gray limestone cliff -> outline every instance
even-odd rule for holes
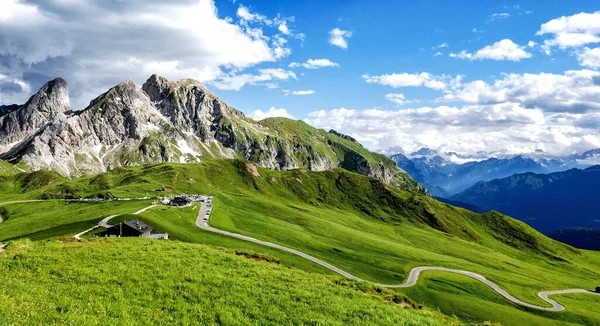
[[[280,170],[303,168],[318,171],[341,167],[405,189],[422,192],[426,192],[387,157],[369,151],[352,138],[334,131],[328,132],[314,128],[303,122],[282,118],[271,118],[260,121],[249,119],[241,112],[231,107],[199,82],[188,79],[173,82],[153,74],[140,88],[130,81],[126,81],[112,88],[92,101],[88,107],[80,111],[70,112],[67,83],[60,78],[49,82],[24,105],[0,107],[0,158],[14,163],[23,162],[31,169],[52,169],[64,175],[73,177],[106,171],[120,166],[167,162],[187,163],[220,158],[241,158],[252,161],[266,168]]]

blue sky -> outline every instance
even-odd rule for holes
[[[80,110],[93,98],[124,79],[131,79],[139,85],[153,72],[174,79],[189,77],[200,80],[231,105],[258,119],[275,115],[303,119],[316,127],[331,128],[353,135],[371,149],[390,153],[424,146],[463,153],[485,152],[526,153],[540,150],[559,155],[600,147],[600,47],[600,4],[596,1],[291,1],[132,0],[126,3],[62,0],[4,0],[0,6],[0,98],[3,103],[24,101],[47,80],[60,76],[69,80],[72,106]],[[309,60],[330,63],[325,67],[310,67]],[[342,35],[333,41],[332,33]]]
[[[365,74],[375,75],[406,72],[416,73],[425,71],[434,74],[465,75],[465,79],[478,79],[489,80],[503,72],[527,73],[556,72],[579,68],[576,58],[565,52],[558,51],[551,56],[544,55],[539,48],[531,51],[535,58],[518,62],[489,60],[473,61],[463,60],[447,57],[450,52],[473,51],[507,38],[518,44],[526,44],[530,41],[541,42],[545,37],[535,35],[542,24],[560,16],[600,10],[600,6],[592,1],[514,2],[450,1],[351,1],[347,3],[340,1],[277,1],[217,2],[220,15],[234,17],[239,5],[245,5],[252,11],[271,17],[281,14],[295,18],[294,29],[306,35],[305,42],[290,41],[293,52],[278,64],[268,63],[260,64],[255,68],[278,67],[286,69],[289,62],[303,62],[311,58],[326,58],[339,64],[340,68],[325,68],[316,70],[294,69],[298,73],[305,73],[296,80],[280,82],[280,88],[263,92],[251,87],[235,91],[216,91],[235,106],[247,111],[272,107],[285,107],[291,114],[300,117],[316,109],[329,109],[339,107],[366,108],[379,107],[392,109],[397,107],[383,97],[394,89],[366,84],[361,76]],[[328,44],[328,33],[333,27],[352,32],[347,50]],[[434,101],[439,92],[418,88],[407,88],[402,91],[406,97],[426,101]],[[315,94],[300,99],[282,94],[281,89],[315,90]],[[491,19],[492,14],[508,13],[510,17]],[[445,48],[431,49],[444,43],[449,45]],[[438,51],[444,55],[433,57]]]

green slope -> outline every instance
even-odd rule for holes
[[[442,325],[455,321],[432,311],[403,307],[412,303],[406,299],[389,291],[382,292],[366,284],[345,282],[338,278],[306,273],[279,265],[246,258],[263,259],[260,255],[239,252],[240,256],[207,246],[168,241],[153,241],[142,239],[122,239],[76,243],[46,242],[30,243],[22,241],[9,246],[6,253],[0,253],[0,273],[3,277],[0,287],[0,324],[21,325],[63,324],[92,325],[209,324],[232,325],[260,324],[397,325]]]
[[[299,170],[281,172],[262,169],[250,163],[232,160],[219,160],[200,164],[176,164],[121,168],[106,174],[73,180],[57,180],[36,190],[11,193],[15,197],[88,196],[110,196],[125,197],[150,194],[189,193],[213,194],[215,207],[210,222],[214,227],[247,235],[295,248],[322,259],[360,277],[376,282],[402,283],[411,268],[419,266],[439,266],[469,270],[483,275],[517,297],[534,304],[545,305],[537,296],[537,291],[595,287],[600,281],[600,253],[580,251],[549,239],[522,223],[497,213],[477,214],[447,205],[417,194],[398,190],[369,178],[340,169],[322,172]],[[467,321],[497,321],[511,325],[527,319],[531,325],[550,325],[568,322],[594,324],[600,321],[593,307],[599,303],[597,298],[574,299],[561,296],[554,298],[567,306],[567,311],[559,313],[541,312],[520,307],[510,303],[485,286],[461,276],[450,276],[437,273],[425,273],[427,281],[420,281],[416,287],[398,291],[408,294],[427,306],[458,316]],[[142,214],[142,218],[158,229],[169,232],[173,239],[236,248],[246,247],[278,257],[284,264],[318,272],[323,270],[297,257],[202,231],[193,225],[198,207],[181,210],[159,207]],[[22,177],[15,179],[15,189],[25,189]],[[8,218],[4,227],[10,229],[17,218]],[[8,214],[19,214],[7,205]]]
[[[0,176],[11,176],[20,173],[27,171],[24,168],[19,165],[14,165],[9,163],[2,160],[0,160]]]

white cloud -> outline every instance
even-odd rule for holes
[[[289,67],[303,67],[309,69],[316,69],[324,67],[339,67],[339,64],[331,61],[328,59],[308,59],[305,63],[301,63],[293,62],[289,64]]]
[[[531,47],[535,47],[537,44],[537,43],[533,41],[529,41],[527,45],[527,46],[531,48]]]
[[[405,95],[401,93],[388,93],[390,94],[386,94],[385,97],[386,99],[395,103],[401,105],[409,103],[413,103],[413,101],[410,101],[406,100]]]
[[[291,119],[296,119],[295,117],[288,113],[286,109],[282,108],[278,108],[272,107],[269,110],[265,111],[260,110],[256,110],[249,114],[248,116],[253,119],[258,120],[262,120],[266,118],[273,117],[283,117]]]
[[[462,59],[475,60],[491,59],[492,60],[500,60],[519,61],[522,59],[530,58],[532,55],[526,51],[524,46],[519,46],[509,39],[504,39],[491,45],[487,46],[473,53],[469,53],[463,50],[457,54],[452,53],[448,56]]]
[[[495,13],[488,16],[488,21],[494,21],[500,19],[505,19],[510,17],[510,14],[505,12],[501,13]]]
[[[480,80],[464,83],[453,89],[447,89],[439,101],[461,101],[471,103],[487,104],[492,103],[517,103],[529,108],[537,108],[546,112],[563,112],[580,113],[600,110],[600,72],[589,70],[571,70],[561,74],[544,73],[536,74],[503,74],[501,78],[496,80],[491,84]]]
[[[540,109],[528,109],[513,103],[487,105],[471,105],[460,107],[439,106],[391,111],[376,109],[356,110],[344,108],[311,112],[305,121],[316,127],[327,129],[334,129],[354,137],[371,148],[383,150],[395,147],[400,147],[409,151],[415,150],[423,146],[466,154],[475,154],[479,151],[502,151],[508,153],[528,153],[540,149],[552,154],[569,154],[573,151],[582,151],[600,147],[600,136],[590,127],[600,127],[600,117],[589,114],[578,115],[562,114],[561,122],[557,124],[557,115],[545,116]],[[586,127],[580,125],[582,121],[596,121],[597,123]]]
[[[219,79],[209,82],[218,88],[224,90],[238,90],[247,85],[263,85],[269,88],[276,88],[271,81],[278,80],[286,80],[293,79],[297,80],[297,77],[295,73],[291,71],[278,68],[270,68],[268,69],[259,69],[259,74],[236,74],[219,77]]]
[[[329,37],[330,35],[329,42],[331,44],[337,46],[341,48],[346,49],[348,48],[347,39],[348,38],[352,37],[352,32],[339,29],[340,28],[335,28],[329,32]]]
[[[443,53],[438,51],[438,52],[435,53],[434,56],[435,57],[443,55]]]
[[[24,80],[35,89],[45,82],[58,76],[65,78],[69,82],[74,109],[81,109],[95,96],[126,79],[131,79],[140,84],[153,73],[159,73],[170,79],[191,78],[206,82],[224,78],[260,63],[273,62],[290,54],[291,50],[285,45],[284,39],[275,37],[272,33],[280,33],[274,23],[289,20],[281,17],[272,20],[241,6],[237,13],[243,23],[235,24],[229,19],[220,18],[213,0],[181,0],[165,2],[157,0],[118,2],[43,1],[34,6],[18,0],[0,0],[0,73],[16,79]],[[24,101],[30,94],[22,93],[19,100]],[[267,22],[272,22],[272,26],[267,28]]]
[[[571,47],[578,47],[593,43],[600,43],[600,10],[593,13],[586,13],[582,12],[571,16],[564,16],[549,21],[541,25],[540,30],[535,34],[540,35],[550,35],[552,39],[544,40],[544,49],[548,55],[553,47],[557,47],[564,49]]]
[[[284,21],[279,24],[278,29],[280,32],[286,35],[290,35],[290,33],[291,33],[286,21]]]
[[[261,22],[265,23],[269,25],[273,22],[267,18],[266,16],[255,13],[251,13],[249,8],[246,7],[242,5],[240,5],[236,13],[238,17],[241,20],[249,22]]]
[[[315,93],[315,91],[313,90],[299,90],[297,91],[291,91],[292,95],[311,95]]]
[[[280,36],[277,35],[273,37],[272,41],[272,45],[274,50],[275,58],[278,59],[285,57],[291,54],[291,49],[287,47],[285,47],[285,45],[288,41],[284,38]]]
[[[450,46],[445,42],[443,43],[442,43],[436,46],[434,46],[430,49],[435,50],[442,48],[446,48]]]
[[[582,52],[578,54],[578,60],[580,65],[593,68],[600,68],[600,48],[596,48],[592,49],[588,48],[585,48]]]
[[[376,76],[364,75],[361,77],[368,83],[375,83],[395,88],[406,87],[425,87],[438,90],[444,90],[449,84],[461,78],[458,76],[454,79],[445,75],[436,76],[426,72],[412,74],[410,73],[395,73]]]

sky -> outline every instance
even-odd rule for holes
[[[354,1],[146,0],[0,0],[0,104],[23,103],[47,81],[59,77],[68,80],[72,109],[84,109],[91,100],[120,82],[130,79],[140,86],[153,73],[172,80],[191,78],[201,81],[226,102],[255,119],[278,116],[300,119],[318,128],[333,129],[353,136],[370,149],[389,154],[426,147],[465,154],[482,152],[519,154],[543,151],[553,155],[566,155],[600,147],[600,3],[596,1],[384,1]]]

